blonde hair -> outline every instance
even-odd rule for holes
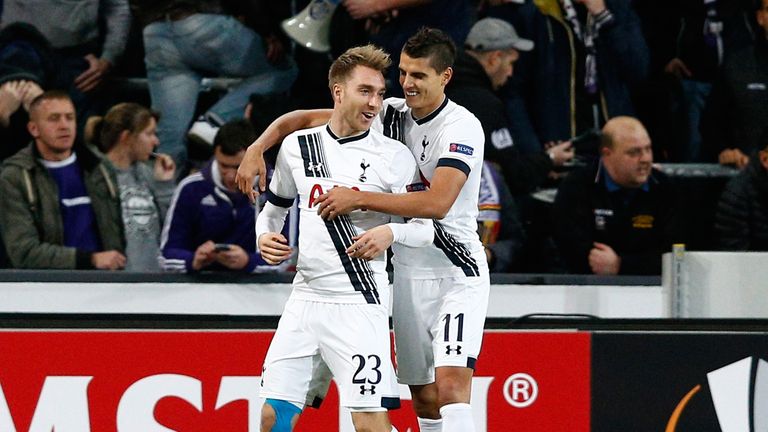
[[[355,47],[349,49],[339,56],[332,64],[329,70],[328,79],[329,88],[332,89],[335,83],[344,83],[356,66],[365,66],[380,72],[383,74],[391,64],[390,56],[382,49],[371,44]]]

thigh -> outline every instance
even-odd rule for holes
[[[432,345],[434,354],[434,367],[449,366],[474,368],[481,347],[487,310],[490,287],[489,276],[487,272],[482,272],[480,276],[474,277],[454,277],[441,280],[441,303],[438,315],[434,317],[432,332],[434,336]]]
[[[322,310],[313,317],[317,331],[321,355],[331,371],[338,386],[341,406],[365,411],[399,407],[399,391],[391,361],[390,337],[387,308],[381,305],[365,304],[323,304],[318,308]]]
[[[318,406],[328,389],[331,377],[327,366],[321,357],[314,335],[306,331],[307,326],[306,317],[306,306],[305,302],[289,300],[282,315],[276,332],[271,342],[264,362],[263,369],[260,396],[264,398],[270,398],[284,400],[304,404],[310,406]]]
[[[419,280],[399,276],[399,272],[395,269],[393,300],[393,318],[395,337],[395,348],[397,363],[397,373],[398,379],[401,383],[411,385],[422,385],[434,382],[434,363],[432,343],[434,338],[432,329],[439,313],[440,307],[440,287],[439,280]]]

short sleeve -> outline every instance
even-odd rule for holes
[[[478,120],[472,116],[453,123],[445,128],[442,134],[442,141],[441,145],[443,149],[436,167],[447,166],[452,167],[460,170],[468,176],[472,170],[481,169],[484,155],[484,134],[481,126]]]
[[[403,193],[424,190],[424,186],[420,177],[418,167],[411,152],[405,146],[403,149],[395,154],[392,162],[391,169],[394,175],[394,180],[391,187],[391,193]]]
[[[277,157],[275,167],[268,189],[268,201],[273,204],[282,207],[290,207],[292,204],[297,194],[297,190],[289,160],[289,155],[291,146],[296,147],[295,142],[295,138],[289,136],[283,143]]]

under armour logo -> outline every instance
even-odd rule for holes
[[[362,173],[359,177],[359,181],[361,182],[365,182],[367,179],[365,172],[368,167],[370,167],[370,164],[366,164],[365,159],[362,159],[360,166],[362,169],[363,170]]]
[[[446,355],[450,355],[453,351],[454,352],[458,355],[461,355],[461,351],[462,349],[461,345],[457,345],[455,349],[451,348],[451,345],[447,345],[446,348]]]
[[[375,395],[376,393],[375,388],[376,386],[375,385],[371,385],[370,388],[366,388],[366,386],[364,385],[360,385],[360,394],[365,396],[366,392],[370,392],[371,395]]]
[[[426,139],[426,135],[425,135],[421,144],[423,148],[423,150],[420,156],[420,160],[423,161],[425,160],[425,154],[426,148],[429,144],[429,143]]]
[[[307,170],[315,172],[319,172],[322,169],[323,165],[321,162],[314,164],[311,162],[309,162],[307,166]]]

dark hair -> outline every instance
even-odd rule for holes
[[[214,148],[220,147],[222,153],[229,156],[234,156],[241,151],[245,150],[256,138],[256,134],[253,126],[248,119],[239,119],[224,124],[219,130],[214,139]]]
[[[354,47],[347,50],[336,59],[332,64],[329,70],[328,81],[329,88],[333,89],[335,83],[346,81],[353,69],[357,66],[364,66],[378,71],[383,74],[391,64],[390,56],[383,50],[371,44],[363,46]]]
[[[422,27],[418,32],[407,40],[402,50],[402,52],[413,58],[428,58],[430,64],[439,74],[453,65],[456,55],[456,48],[452,39],[446,34],[440,30],[426,27]]]
[[[72,104],[72,99],[66,91],[62,90],[55,89],[53,90],[49,90],[44,92],[32,100],[29,108],[30,116],[35,112],[42,102],[49,100],[64,100],[68,101]]]
[[[159,113],[156,112],[136,103],[121,103],[114,106],[102,117],[90,117],[86,125],[85,137],[86,141],[96,145],[101,151],[106,153],[116,146],[122,132],[127,131],[132,134],[140,132],[146,128],[149,124],[151,119],[159,120]]]

